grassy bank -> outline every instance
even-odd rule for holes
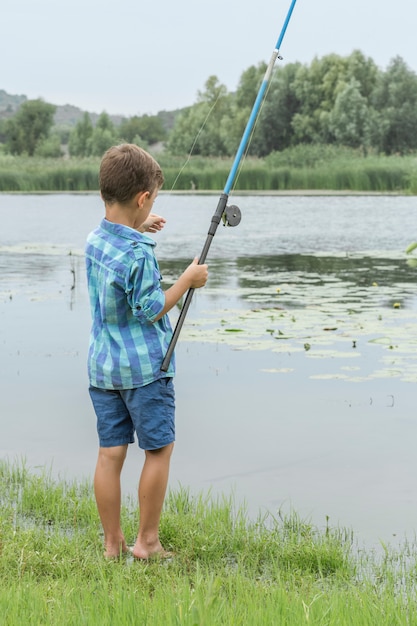
[[[246,158],[235,181],[234,189],[244,191],[342,190],[361,192],[392,192],[417,194],[417,156],[390,156],[364,155],[359,151],[329,146],[298,146],[260,159]],[[4,156],[0,157],[0,192],[85,191],[96,191],[98,186],[97,176],[100,159],[46,159]],[[232,164],[232,159],[171,157],[164,154],[156,155],[163,168],[166,181],[164,189],[221,191],[224,187]]]
[[[3,625],[40,624],[120,626],[138,624],[159,625],[295,625],[374,625],[417,624],[416,588],[416,545],[407,545],[398,553],[387,548],[382,558],[356,551],[350,531],[326,528],[321,531],[293,516],[285,518],[271,516],[251,522],[242,510],[234,511],[232,501],[190,496],[185,489],[169,494],[163,515],[161,536],[165,546],[177,554],[167,562],[137,562],[125,557],[108,563],[103,558],[99,523],[90,485],[82,483],[55,482],[47,472],[34,474],[22,466],[12,466],[2,461],[0,465],[0,611]],[[137,523],[135,502],[125,502],[123,510],[124,526],[128,541],[133,542]]]

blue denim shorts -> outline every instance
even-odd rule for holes
[[[134,433],[136,432],[139,448],[146,450],[154,450],[159,449],[175,441],[175,399],[174,386],[172,377],[164,377],[142,387],[126,390],[106,390],[90,386],[89,391],[97,418],[97,430],[99,438],[100,447],[111,447],[129,444],[134,442]]]

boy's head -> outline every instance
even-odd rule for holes
[[[147,192],[151,194],[162,186],[164,179],[161,168],[151,155],[135,144],[123,144],[109,148],[105,153],[100,164],[99,181],[101,195],[105,203],[110,205],[115,203],[126,204],[135,197],[138,193]]]

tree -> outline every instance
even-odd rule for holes
[[[302,67],[299,63],[287,65],[276,70],[271,80],[270,86],[263,105],[250,147],[250,152],[259,156],[263,156],[275,150],[281,150],[293,144],[294,132],[291,121],[300,109],[300,102],[294,90],[294,82],[298,73]]]
[[[54,105],[46,103],[41,99],[29,100],[23,103],[15,115],[6,122],[5,130],[6,142],[6,149],[9,153],[17,155],[26,153],[30,156],[34,155],[38,145],[48,137],[51,128],[53,124],[53,118],[56,108]]]
[[[250,110],[252,110],[254,104],[263,78],[267,69],[267,65],[264,61],[255,66],[251,66],[246,70],[241,75],[235,96],[235,103],[240,108],[246,107]]]
[[[197,155],[210,156],[224,156],[229,154],[221,129],[223,119],[230,111],[230,100],[225,86],[220,84],[216,76],[210,76],[205,85],[205,91],[198,93],[198,102],[184,111],[177,119],[168,143],[168,150],[174,154],[186,154],[192,152]]]
[[[118,137],[114,125],[109,116],[106,112],[102,112],[99,117],[87,145],[88,147],[88,154],[94,156],[102,156],[104,152],[118,141]]]
[[[292,123],[295,142],[331,143],[335,141],[330,116],[339,95],[353,79],[357,82],[357,89],[359,93],[368,103],[377,81],[379,72],[377,67],[371,59],[367,59],[360,51],[354,51],[350,56],[344,58],[334,54],[327,55],[320,59],[316,58],[312,61],[310,67],[304,66],[298,71],[294,81],[293,89],[300,104],[300,109],[294,116]]]
[[[197,155],[201,153],[198,147],[193,143],[198,141],[199,130],[203,127],[205,118],[208,111],[199,104],[196,104],[183,110],[181,114],[177,117],[174,127],[170,134],[167,146],[168,151],[172,154],[179,155],[184,155],[193,152]]]
[[[106,112],[102,112],[97,120],[95,128],[88,113],[84,113],[83,118],[79,121],[70,135],[69,142],[69,151],[71,156],[85,157],[88,156],[101,156],[110,147],[118,142],[118,134],[109,116]]]
[[[38,144],[35,152],[35,156],[46,158],[60,158],[63,154],[61,147],[61,139],[58,133],[52,133],[45,139]]]
[[[396,57],[391,62],[386,72],[381,75],[373,95],[373,100],[375,108],[380,114],[382,121],[382,129],[380,145],[380,149],[387,154],[399,153],[404,154],[417,149],[417,75],[409,68],[401,57]]]
[[[122,139],[130,143],[135,143],[135,138],[138,137],[144,142],[151,145],[166,139],[166,132],[164,128],[160,117],[156,116],[142,115],[144,116],[134,116],[122,122],[119,128],[119,134]]]
[[[114,132],[114,125],[109,115],[104,111],[103,111],[98,118],[96,124],[95,128],[103,131],[108,130],[112,132]]]
[[[0,119],[0,143],[5,143],[6,141],[6,120]]]
[[[114,132],[109,129],[98,128],[96,127],[93,132],[92,136],[89,142],[89,155],[96,156],[102,156],[104,152],[117,142]]]
[[[243,72],[240,78],[236,92],[230,99],[230,105],[228,111],[221,121],[221,134],[228,153],[232,154],[236,152],[250,116],[254,104],[263,78],[266,70],[266,63],[262,62],[256,66],[252,66]],[[258,153],[254,149],[253,136],[248,147],[249,152],[254,153]],[[254,137],[257,137],[255,129]]]
[[[93,125],[89,114],[85,112],[82,118],[77,123],[74,129],[70,134],[68,144],[70,156],[74,156],[83,157],[88,156],[90,147],[89,146],[93,132]]]
[[[360,94],[369,101],[373,93],[380,75],[380,71],[374,61],[370,58],[365,56],[362,52],[355,50],[346,59],[346,76],[343,82],[348,83],[353,79],[357,81]]]
[[[369,117],[367,101],[365,97],[360,94],[360,86],[357,80],[352,78],[349,84],[337,95],[335,104],[329,116],[329,126],[335,137],[337,143],[355,148],[362,146],[366,149],[369,145],[370,133],[369,134],[368,121]]]

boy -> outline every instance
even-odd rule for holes
[[[163,175],[158,163],[146,152],[133,144],[123,144],[109,149],[103,156],[99,177],[101,196],[105,205],[105,216],[98,228],[88,235],[86,247],[86,262],[88,285],[93,320],[88,357],[89,390],[96,414],[99,440],[99,451],[94,480],[95,497],[104,533],[105,557],[112,558],[129,551],[120,524],[121,492],[120,477],[129,444],[133,442],[136,431],[139,446],[145,451],[145,460],[140,479],[138,493],[140,516],[139,530],[132,552],[134,557],[142,559],[165,554],[159,539],[159,523],[167,486],[170,460],[175,438],[173,377],[175,372],[174,358],[166,373],[159,370],[173,333],[167,313],[189,289],[205,286],[208,275],[207,265],[199,265],[196,258],[173,285],[164,292],[160,285],[161,277],[154,253],[155,241],[141,233],[161,230],[166,220],[151,212],[153,203],[163,183]]]

